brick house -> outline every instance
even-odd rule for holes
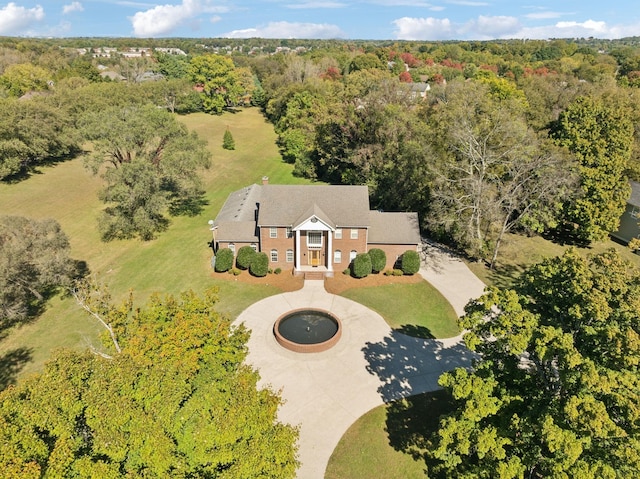
[[[321,271],[327,275],[332,275],[334,271],[344,271],[357,253],[365,252],[374,247],[385,251],[387,258],[387,268],[392,268],[398,256],[408,249],[416,250],[420,241],[420,237],[417,213],[389,213],[370,210],[367,186],[303,185],[269,185],[266,176],[261,185],[254,184],[230,194],[211,227],[215,250],[227,247],[236,253],[240,247],[248,245],[268,255],[271,268],[293,269],[297,273],[308,271]]]

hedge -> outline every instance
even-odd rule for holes
[[[244,270],[248,269],[256,253],[254,249],[250,246],[242,246],[238,251],[236,258],[236,266],[241,269]]]
[[[216,256],[215,269],[216,272],[225,272],[232,268],[233,264],[234,254],[232,250],[228,248],[221,248],[218,252]]]
[[[262,277],[266,276],[269,270],[269,259],[266,253],[261,252],[255,254],[253,259],[249,267],[249,270],[252,275],[258,277]]]
[[[386,255],[384,251],[378,248],[373,248],[368,251],[368,253],[371,259],[372,268],[372,272],[377,274],[385,269],[386,263]]]
[[[363,278],[367,276],[372,273],[372,263],[371,258],[368,253],[360,253],[356,255],[353,261],[352,270],[352,275],[357,278]]]
[[[407,250],[402,254],[401,259],[401,269],[405,275],[411,275],[415,274],[419,271],[420,267],[420,257],[418,253],[414,250]]]

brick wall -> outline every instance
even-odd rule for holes
[[[377,248],[383,250],[386,255],[386,264],[385,269],[393,269],[396,259],[403,254],[406,250],[417,250],[417,245],[399,245],[377,244],[369,244],[368,246],[369,250],[373,248]]]
[[[294,261],[295,259],[295,233],[293,233],[291,238],[287,238],[287,229],[284,227],[276,227],[277,234],[277,238],[270,238],[270,227],[264,227],[260,229],[260,251],[265,252],[269,258],[269,267],[274,269],[279,267],[283,269],[290,269],[294,267],[294,262],[286,263],[286,252],[288,248],[294,251]],[[271,250],[276,249],[278,253],[278,262],[271,262]]]

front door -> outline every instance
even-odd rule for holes
[[[320,258],[321,254],[320,250],[309,250],[309,264],[312,266],[316,267],[320,265]]]

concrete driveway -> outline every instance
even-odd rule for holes
[[[260,372],[261,384],[279,390],[285,403],[279,410],[280,421],[300,426],[299,457],[301,464],[297,476],[302,479],[322,479],[330,456],[342,436],[355,420],[373,408],[391,400],[438,389],[437,380],[441,373],[459,366],[470,366],[473,355],[460,343],[460,337],[440,340],[426,340],[411,337],[392,331],[380,315],[356,302],[325,292],[323,281],[307,281],[301,290],[269,297],[250,306],[235,321],[245,324],[252,332],[248,345],[249,349],[248,362]],[[342,337],[336,346],[323,353],[300,354],[283,349],[275,340],[272,330],[275,320],[284,313],[296,308],[318,308],[330,311],[342,320]],[[468,300],[481,294],[484,286],[462,262],[437,250],[429,253],[421,274],[447,297],[459,315]]]

